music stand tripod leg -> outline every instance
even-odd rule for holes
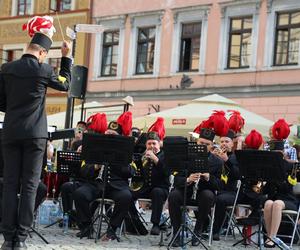
[[[32,227],[30,227],[31,231],[41,238],[46,244],[49,244],[49,242],[37,231]]]
[[[97,243],[98,238],[102,237],[101,233],[102,225],[103,218],[107,224],[108,229],[109,228],[111,227],[110,222],[110,221],[104,213],[104,202],[106,189],[107,181],[108,163],[104,163],[103,180],[103,188],[101,200],[100,214],[98,216],[99,220],[99,224],[98,225],[95,239],[95,243]],[[117,236],[115,232],[114,231],[114,235],[119,243],[120,240],[118,236]],[[93,225],[92,223],[91,228]]]

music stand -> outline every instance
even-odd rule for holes
[[[187,138],[181,137],[176,136],[174,137],[167,137],[164,141],[164,148],[165,160],[166,166],[174,172],[177,172],[182,175],[183,174],[186,180],[189,174],[202,172],[203,173],[209,172],[208,165],[208,160],[207,147],[204,145],[199,145],[194,142],[188,142]],[[180,228],[178,230],[174,235],[172,240],[168,245],[168,249],[172,246],[177,237],[180,235],[180,244],[182,248],[190,242],[190,241],[185,242],[185,232],[189,231],[193,236],[197,238],[201,245],[206,249],[208,249],[202,242],[201,240],[187,224],[186,221],[186,215],[187,211],[186,204],[187,199],[186,195],[187,191],[187,183],[185,180],[184,191],[183,203],[182,210],[182,216]]]
[[[62,175],[67,176],[70,178],[74,178],[74,179],[78,178],[80,170],[81,164],[81,154],[80,152],[70,151],[57,151],[57,175]],[[58,219],[58,220],[46,226],[45,228],[51,227],[52,226],[63,221],[63,219]],[[71,212],[69,215],[71,216]],[[55,184],[54,187],[55,189]],[[69,212],[71,211],[66,211]]]
[[[110,223],[108,219],[104,214],[104,202],[107,182],[107,178],[108,168],[113,172],[119,172],[121,171],[120,167],[124,166],[128,166],[131,162],[133,153],[134,145],[134,137],[127,137],[116,135],[105,135],[93,133],[84,133],[83,135],[82,158],[86,163],[91,164],[101,164],[104,168],[102,177],[103,183],[103,187],[101,201],[100,214],[96,217],[91,225],[92,228],[93,223],[99,219],[99,223],[96,235],[95,242],[97,242],[97,239],[102,237],[101,233],[102,223],[103,218],[110,228]],[[120,241],[119,237],[115,234],[117,241]]]
[[[271,151],[247,150],[236,150],[235,152],[237,160],[239,164],[241,177],[245,180],[251,181],[274,182],[280,183],[284,182],[285,175],[284,166],[283,154],[281,152]],[[262,234],[276,245],[278,245],[262,231],[263,220],[262,215],[262,211],[260,208],[259,213],[259,224],[258,230],[254,232],[250,235],[237,242],[232,246],[234,246],[250,238],[253,234],[258,234],[258,243],[259,249],[263,249],[262,246],[261,234]]]

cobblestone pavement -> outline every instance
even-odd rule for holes
[[[81,250],[102,249],[112,249],[127,250],[140,249],[144,250],[167,249],[166,245],[171,240],[164,234],[163,246],[159,247],[160,236],[153,236],[149,235],[143,236],[138,236],[126,234],[121,236],[120,242],[114,241],[107,242],[99,241],[97,243],[92,239],[83,238],[83,239],[76,237],[77,229],[69,229],[67,233],[63,233],[63,230],[56,225],[49,228],[45,229],[43,225],[39,225],[39,232],[48,240],[50,244],[46,244],[34,233],[31,234],[32,237],[28,237],[27,241],[28,249],[31,250]],[[239,245],[235,247],[231,247],[239,238],[238,236],[236,240],[234,240],[231,235],[226,242],[222,237],[220,241],[214,241],[210,249],[215,250],[225,250],[229,249],[238,250],[248,250],[257,249],[256,247]],[[148,222],[150,219],[150,211],[148,210],[144,217]],[[189,244],[186,249],[205,249],[202,247],[193,247]],[[294,246],[293,250],[300,250],[300,246]],[[4,240],[2,234],[0,237],[0,245]],[[207,246],[209,241],[202,241]],[[172,248],[176,250],[181,248]]]
[[[81,239],[75,236],[77,230],[69,230],[67,234],[63,233],[61,228],[56,227],[56,228],[45,229],[40,226],[39,232],[48,240],[50,244],[45,244],[36,234],[32,234],[32,238],[28,238],[27,243],[29,250],[41,250],[39,249],[48,250],[79,250],[102,249],[121,249],[119,250],[134,249],[152,250],[157,249],[167,249],[165,246],[159,247],[158,244],[160,240],[160,236],[140,236],[126,235],[121,237],[121,242],[114,241],[106,242],[98,241],[96,244],[93,239]],[[222,239],[218,242],[214,241],[210,249],[216,250],[223,249],[221,250],[232,249],[238,250],[247,249],[258,249],[253,246],[247,246],[246,248],[242,245],[240,245],[232,248],[232,244],[236,241],[232,239],[225,241]],[[186,249],[205,249],[202,247],[193,247],[189,245]],[[0,242],[2,245],[3,239],[1,235]],[[163,244],[167,245],[168,241],[166,239]],[[207,240],[202,242],[207,246]],[[300,249],[300,247],[295,247],[292,249]]]

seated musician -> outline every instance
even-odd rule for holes
[[[102,187],[101,183],[97,179],[99,175],[100,169],[100,165],[88,164],[83,164],[80,170],[79,176],[76,180],[64,183],[61,188],[61,193],[63,209],[63,212],[69,214],[71,220],[76,220],[80,231],[77,235],[79,237],[88,237],[90,234],[90,230],[88,230],[90,225],[93,212],[90,209],[90,203],[98,197],[100,196]],[[106,115],[98,113],[98,114],[89,117],[88,128],[89,132],[104,134],[107,128],[107,122]],[[75,202],[76,212],[76,216],[72,210],[73,206],[73,201]],[[81,153],[81,146],[76,150]]]
[[[116,239],[116,229],[121,226],[121,224],[127,214],[128,214],[130,203],[132,200],[132,195],[129,188],[129,184],[128,179],[132,177],[135,172],[134,168],[130,165],[124,166],[115,166],[111,165],[109,171],[108,175],[108,179],[105,196],[115,201],[113,212],[110,216],[110,226],[101,241],[107,241]],[[107,130],[104,134],[113,134],[118,135],[129,136],[131,132],[132,120],[132,116],[131,112],[125,112],[115,121],[110,122]]]
[[[226,211],[227,206],[233,205],[235,199],[237,186],[237,180],[240,178],[239,173],[239,169],[235,154],[234,153],[234,149],[241,149],[241,140],[237,140],[236,139],[237,135],[240,139],[241,131],[245,123],[244,119],[238,111],[232,110],[232,112],[228,122],[229,128],[227,135],[220,137],[220,146],[215,148],[212,153],[219,157],[223,162],[221,181],[222,186],[216,198],[216,202],[215,219],[213,227],[213,240],[219,241],[221,228],[225,217]]]
[[[216,202],[215,219],[213,227],[213,240],[220,241],[220,233],[221,227],[225,217],[226,211],[227,206],[233,205],[235,199],[236,193],[237,180],[239,179],[239,169],[235,154],[232,152],[233,146],[233,139],[235,135],[234,131],[230,129],[226,136],[220,136],[220,147],[215,147],[212,153],[221,159],[223,163],[221,179],[221,183],[222,185],[218,193],[216,198]]]
[[[208,153],[208,166],[209,172],[205,173],[192,173],[186,178],[182,171],[175,175],[174,184],[175,189],[170,193],[168,201],[169,201],[169,210],[171,222],[173,229],[173,240],[180,227],[182,216],[182,212],[181,207],[183,204],[184,191],[185,181],[187,184],[187,205],[194,205],[198,206],[198,211],[196,215],[196,222],[194,232],[199,238],[203,231],[207,219],[215,200],[215,191],[219,189],[220,185],[220,181],[223,162],[220,158],[211,153],[213,146],[213,141],[216,134],[222,134],[227,133],[228,129],[225,132],[223,126],[218,126],[223,128],[221,132],[218,128],[217,123],[211,122],[208,127],[211,123],[213,127],[206,128],[204,124],[211,120],[213,121],[215,117],[221,117],[221,119],[225,119],[223,112],[216,112],[206,121],[200,124],[197,129],[200,129],[200,134],[197,144],[206,145]],[[192,239],[192,245],[196,247],[200,243],[197,237],[193,236]],[[173,243],[172,247],[176,247],[180,246],[180,239],[178,236]]]
[[[136,190],[132,190],[132,194],[135,201],[139,198],[150,198],[152,201],[152,208],[151,221],[153,225],[150,234],[153,235],[159,235],[160,231],[159,224],[164,204],[167,198],[169,190],[169,181],[170,171],[166,167],[164,163],[164,154],[161,148],[161,140],[163,139],[165,132],[163,121],[163,118],[158,118],[156,122],[150,127],[147,134],[146,143],[146,150],[143,155],[141,161],[135,163],[137,167],[136,173],[141,176],[143,185]],[[132,202],[130,212],[136,215],[136,208]],[[134,183],[134,177],[132,181]]]
[[[264,193],[266,193],[268,198],[264,205],[264,219],[267,233],[268,237],[272,239],[276,236],[281,222],[282,214],[282,210],[284,209],[297,211],[298,209],[299,202],[293,194],[293,187],[297,182],[296,178],[295,173],[291,174],[293,171],[293,164],[284,159],[284,170],[286,174],[286,181],[282,183],[277,183],[267,182],[263,189]],[[284,141],[289,135],[290,131],[289,126],[284,119],[279,119],[274,125],[272,129],[273,137],[275,139],[269,142],[270,150],[279,151],[284,155]],[[265,243],[265,247],[270,248],[276,246],[273,242],[268,239]]]
[[[83,121],[78,121],[76,127],[75,132],[75,136],[71,143],[71,150],[73,151],[77,151],[78,147],[83,144],[82,143],[83,133],[86,132],[87,128],[87,124]]]
[[[262,204],[264,204],[265,199],[265,195],[263,195],[262,191],[262,187],[263,183],[259,181],[253,180],[247,180],[241,179],[242,182],[240,191],[237,202],[241,204],[246,204],[251,206],[251,213],[249,216],[250,220],[251,218],[251,223],[256,223],[258,224],[259,213],[259,209],[261,209]],[[257,131],[256,130],[252,130],[246,137],[244,142],[243,149],[248,150],[246,149],[253,150],[258,150],[262,147],[263,143],[263,138],[261,134]]]

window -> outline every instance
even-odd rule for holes
[[[147,28],[139,28],[138,31],[137,53],[136,68],[136,74],[151,74],[153,73],[154,61],[155,41],[155,37],[156,29],[155,27],[149,27]]]
[[[101,76],[116,76],[117,74],[118,59],[119,43],[119,31],[111,31],[109,32],[104,32],[103,39],[102,59],[101,70]]]
[[[59,73],[61,62],[61,58],[49,58],[48,60],[48,64],[52,66],[56,74],[60,74]]]
[[[201,22],[196,22],[198,23],[182,24],[181,46],[180,49],[180,64],[179,71],[197,71],[199,67],[200,44],[201,28]]]
[[[72,6],[72,0],[50,0],[50,10],[54,11],[58,11],[62,12],[64,11],[71,10]]]
[[[275,39],[275,43],[274,64],[275,66],[288,65],[298,65],[299,50],[300,30],[300,11],[295,12],[283,13],[277,13],[276,34]]]
[[[251,47],[252,25],[252,17],[241,17],[237,18],[231,18],[230,23],[229,40],[228,57],[227,68],[231,69],[236,68],[248,68],[250,64],[251,56]]]
[[[31,0],[17,0],[17,16],[25,15],[29,15],[31,14],[32,2]]]
[[[15,49],[11,50],[3,50],[3,61],[4,63],[13,61],[17,59],[21,58],[21,57],[23,53],[23,49]]]

